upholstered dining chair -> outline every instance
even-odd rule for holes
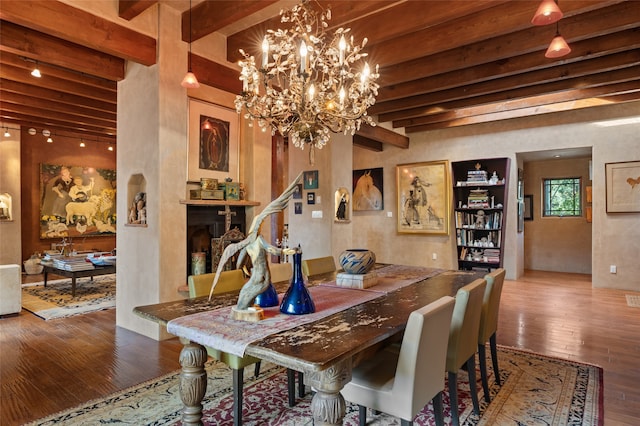
[[[242,357],[214,349],[209,347],[205,347],[209,356],[228,365],[232,369],[233,379],[233,390],[234,404],[233,408],[234,426],[240,426],[242,422],[243,380],[244,372],[244,368],[255,363],[255,368],[254,373],[256,377],[259,375],[260,363],[260,359],[247,355]],[[214,296],[218,294],[239,290],[245,284],[245,279],[242,270],[238,270],[222,271],[214,290]],[[195,275],[188,276],[188,285],[190,298],[202,296],[209,294],[215,273]],[[295,403],[295,392],[290,390],[289,393],[289,404]]]
[[[302,270],[304,275],[308,277],[308,276],[330,272],[336,271],[335,259],[331,256],[325,256],[327,257],[322,257],[302,260]]]
[[[291,263],[284,262],[286,263],[270,263],[269,268],[271,276],[271,281],[274,283],[284,281],[288,281],[291,279],[293,272],[293,268]]]
[[[486,363],[486,343],[489,341],[495,381],[500,386],[501,384],[498,365],[496,338],[500,302],[502,289],[506,272],[504,268],[499,268],[484,277],[487,283],[483,298],[483,303],[479,329],[478,350],[481,378],[484,394],[485,401],[489,404],[490,400]]]
[[[442,392],[444,388],[443,368],[445,367],[449,330],[455,301],[451,296],[445,296],[410,314],[399,351],[396,346],[387,347],[354,368],[352,374],[352,379],[341,391],[345,399],[359,405],[359,425],[366,425],[367,407],[400,418],[402,426],[411,425],[414,417],[420,412],[429,401],[433,401],[436,424],[440,426],[444,425],[442,401]]]
[[[464,364],[468,372],[469,383],[474,412],[479,416],[479,406],[475,375],[475,356],[477,344],[483,297],[487,281],[483,279],[478,279],[459,289],[456,295],[453,315],[450,328],[447,352],[446,370],[448,374],[448,384],[451,409],[452,425],[459,426],[459,416],[457,388],[457,373]]]

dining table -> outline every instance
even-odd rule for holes
[[[316,307],[315,313],[304,315],[287,315],[280,312],[278,307],[264,308],[264,319],[255,323],[233,319],[231,313],[238,296],[237,292],[219,294],[209,300],[209,296],[135,307],[135,314],[167,327],[168,332],[179,337],[184,345],[180,355],[181,373],[180,393],[183,404],[182,423],[186,425],[201,424],[203,399],[206,391],[207,378],[204,365],[208,357],[205,346],[242,356],[249,355],[305,374],[305,381],[314,391],[311,403],[311,414],[315,425],[342,425],[346,410],[346,402],[339,391],[350,381],[352,368],[365,353],[374,353],[376,348],[392,340],[398,340],[405,329],[410,313],[444,296],[455,296],[458,289],[485,275],[487,271],[463,271],[394,264],[376,264],[372,272],[376,277],[376,285],[363,289],[338,286],[335,278],[340,271],[307,277],[306,284]],[[274,283],[280,295],[287,289],[288,282]]]

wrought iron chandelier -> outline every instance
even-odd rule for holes
[[[349,29],[340,28],[330,33],[326,32],[331,15],[330,9],[319,13],[310,7],[308,0],[290,9],[280,12],[282,23],[286,25],[286,29],[268,30],[262,42],[262,59],[259,69],[254,57],[240,50],[244,59],[238,62],[241,67],[240,79],[243,83],[242,94],[236,97],[235,104],[238,113],[245,111],[244,117],[251,120],[249,125],[256,121],[263,130],[270,128],[273,135],[277,132],[290,138],[294,145],[304,150],[306,144],[310,146],[310,163],[314,163],[314,148],[320,149],[329,141],[330,132],[354,135],[364,121],[372,126],[376,124],[367,113],[367,109],[374,104],[379,85],[375,82],[379,76],[377,64],[373,73],[364,59],[368,54],[362,51],[368,41],[365,37],[359,45],[354,43],[354,38]]]

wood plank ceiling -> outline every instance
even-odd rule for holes
[[[318,6],[332,9],[331,28],[350,27],[357,41],[367,36],[370,63],[380,65],[380,92],[370,114],[409,134],[415,132],[640,100],[640,1],[602,0],[563,0],[558,3],[564,14],[558,28],[571,47],[571,54],[555,60],[545,58],[544,52],[556,32],[556,25],[535,27],[530,22],[540,0],[411,1],[371,0],[347,1],[317,1]],[[123,79],[126,60],[152,66],[156,60],[156,40],[119,24],[55,0],[34,0],[23,2],[2,2],[0,8],[0,120],[9,124],[47,128],[115,140],[116,124],[117,81]],[[217,64],[193,54],[192,67],[201,83],[238,93],[238,48],[259,55],[261,39],[267,28],[280,28],[279,9],[294,4],[291,0],[270,0],[218,1],[193,2],[191,32],[193,41],[205,39],[215,31],[227,36],[227,64]],[[355,141],[377,150],[385,143],[407,147],[408,140],[380,127],[363,131]],[[133,21],[154,5],[158,0],[119,0],[119,18]],[[160,0],[182,12],[182,41],[189,41],[189,13],[186,1]],[[29,73],[37,63],[44,77],[35,80]]]

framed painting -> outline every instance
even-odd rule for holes
[[[239,143],[238,114],[233,110],[216,105],[193,99],[189,99],[187,174],[188,182],[200,183],[200,178],[216,178],[220,183],[229,177],[237,182],[239,175]]]
[[[605,166],[606,190],[606,213],[636,213],[640,212],[640,161],[632,161],[630,162],[606,163]]]
[[[318,178],[319,180],[318,170],[314,170],[312,171],[304,171],[303,175],[304,189],[318,189],[319,185]]]
[[[40,167],[40,212],[39,231],[40,239],[116,235],[116,170],[79,166],[43,164]]]
[[[383,210],[384,206],[383,187],[383,168],[375,168],[371,169],[353,170],[353,186],[352,207],[353,211],[379,210]]]
[[[526,221],[532,221],[533,219],[533,195],[531,194],[527,194],[529,195],[524,195],[524,211],[523,213],[525,222]]]
[[[448,160],[429,162],[396,165],[397,203],[397,233],[414,233],[438,235],[449,235],[449,222],[451,213],[449,169]]]

